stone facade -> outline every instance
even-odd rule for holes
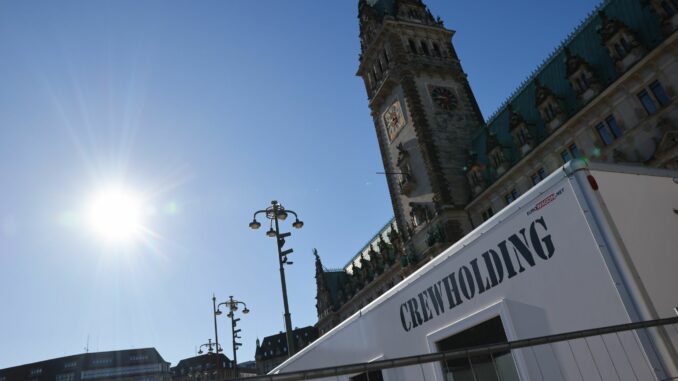
[[[484,122],[451,41],[454,32],[445,28],[440,18],[435,20],[421,0],[359,0],[361,52],[358,74],[364,80],[385,170],[395,218],[342,269],[327,270],[316,253],[318,327],[321,335],[358,310],[521,195],[532,186],[573,158],[678,169],[678,111],[676,107],[678,79],[678,33],[678,2],[656,0],[609,0],[600,5],[542,65],[534,74],[523,83],[494,115]],[[383,258],[395,259],[385,266]]]

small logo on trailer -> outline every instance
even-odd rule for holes
[[[545,207],[554,201],[559,196],[564,193],[564,188],[561,188],[561,189],[557,191],[550,194],[540,201],[532,208],[526,212],[526,215],[531,215],[532,213]]]

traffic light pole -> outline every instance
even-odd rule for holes
[[[234,313],[231,311],[229,314],[232,324],[232,334],[233,356],[233,363],[235,375],[237,379],[239,376],[239,372],[237,360],[237,351],[238,347],[243,344],[237,342],[236,339],[240,337],[236,335],[240,332],[240,328],[236,330],[236,325],[240,318],[234,318]],[[232,296],[231,301],[232,303]]]
[[[285,278],[283,257],[292,252],[292,249],[288,249],[284,254],[282,250],[282,244],[284,243],[284,239],[280,237],[277,208],[277,204],[273,205],[274,211],[274,218],[276,237],[278,251],[279,267],[284,308],[284,315],[286,330],[286,337],[289,357],[293,356],[296,352],[295,347],[295,343],[293,339],[293,335],[291,319],[291,315],[289,311],[288,301],[286,287],[286,282]]]

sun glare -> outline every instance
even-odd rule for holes
[[[116,243],[128,243],[139,237],[142,232],[142,226],[143,208],[142,199],[135,193],[123,187],[116,186],[104,189],[95,194],[91,199],[87,208],[87,216],[88,224],[92,230],[107,242]]]

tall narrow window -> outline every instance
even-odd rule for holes
[[[428,45],[426,41],[421,41],[421,48],[424,55],[430,55]]]
[[[438,44],[434,42],[433,43],[433,47],[434,55],[438,57],[441,57],[441,51]]]
[[[643,90],[637,94],[638,99],[640,100],[647,113],[651,115],[657,111],[657,107],[653,100],[647,91],[648,90]]]
[[[566,163],[573,159],[579,158],[581,156],[578,148],[575,143],[573,143],[569,145],[567,149],[561,151],[560,155],[563,162],[564,163]]]
[[[544,168],[540,168],[540,169],[531,175],[531,180],[533,185],[536,185],[546,177],[546,170],[545,172]]]
[[[670,102],[668,97],[663,87],[659,81],[654,81],[649,87],[660,106],[664,106],[666,105]]]
[[[518,195],[519,196],[517,191],[514,189],[513,189],[503,197],[506,203],[506,205],[508,205],[517,199]]]
[[[446,360],[441,363],[445,381],[472,380],[495,381],[518,381],[519,377],[510,351],[501,351],[490,354],[474,356],[452,360]],[[500,317],[496,317],[436,343],[439,351],[447,351],[483,345],[488,345],[508,342]]]
[[[673,16],[676,12],[676,10],[666,1],[662,1],[661,0],[660,5],[667,15],[669,17]]]
[[[488,207],[481,215],[483,219],[483,221],[485,221],[492,217],[494,214],[492,207]]]
[[[622,132],[618,125],[614,116],[610,116],[606,118],[604,123],[602,122],[596,125],[596,130],[604,145],[608,145],[621,136]]]
[[[408,40],[410,48],[410,49],[412,53],[417,54],[417,48],[415,43],[414,40],[410,39]]]

